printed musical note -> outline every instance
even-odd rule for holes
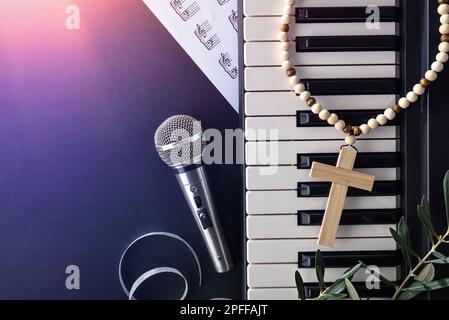
[[[219,62],[220,64],[229,75],[232,79],[236,79],[238,76],[238,67],[233,65],[233,63],[229,53],[221,53],[221,58],[220,56]]]
[[[213,32],[212,27],[209,21],[206,20],[205,22],[200,25],[197,24],[197,26],[194,32],[195,34],[201,42],[208,50],[212,50],[216,45],[220,43],[220,40],[217,34]]]
[[[196,13],[200,10],[200,8],[197,2],[193,2],[190,0],[170,0],[170,4],[178,15],[185,21],[189,20]]]
[[[228,0],[217,0],[220,5],[224,5],[226,3],[230,1]]]
[[[234,29],[238,32],[238,15],[237,11],[233,10],[232,11],[232,12],[230,16],[229,15],[229,20],[231,23]]]

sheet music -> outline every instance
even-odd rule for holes
[[[238,23],[237,0],[143,0],[161,22],[228,101],[237,112],[239,99],[238,88]]]

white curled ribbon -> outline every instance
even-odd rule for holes
[[[154,268],[144,273],[135,280],[131,287],[129,292],[123,280],[122,271],[122,265],[124,258],[131,247],[132,247],[138,242],[143,239],[154,236],[163,236],[175,239],[183,243],[190,251],[195,259],[198,268],[199,276],[199,286],[201,286],[202,280],[202,275],[201,266],[197,255],[195,251],[188,242],[178,235],[166,232],[153,232],[141,236],[136,239],[129,244],[123,253],[120,259],[119,264],[119,279],[121,286],[123,290],[130,300],[137,300],[134,298],[134,294],[141,284],[147,280],[155,275],[163,273],[170,273],[175,274],[179,276],[184,280],[185,288],[180,300],[184,300],[188,293],[188,282],[184,275],[176,268],[168,267],[160,267]]]

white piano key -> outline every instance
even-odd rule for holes
[[[360,52],[296,52],[291,60],[296,66],[315,65],[371,65],[394,64],[399,63],[399,53],[394,51],[364,51]],[[245,66],[276,66],[280,65],[280,61],[279,57],[280,51],[279,42],[245,42],[244,59]],[[290,53],[295,52],[295,45],[291,42]]]
[[[382,251],[396,250],[396,244],[393,238],[361,238],[357,239],[349,238],[338,238],[333,248],[319,246],[316,239],[294,239],[272,240],[247,240],[247,263],[298,263],[298,252],[313,252],[319,249],[323,251]],[[279,277],[282,273],[281,271],[278,275]]]
[[[269,116],[273,115],[282,116],[295,115],[298,110],[303,111],[311,109],[297,97],[295,93],[291,92],[247,92],[245,95],[245,112],[247,116]],[[317,101],[331,110],[348,110],[352,109],[363,110],[371,110],[376,109],[383,110],[388,106],[394,105],[397,97],[394,95],[357,95],[343,96],[316,96]]]
[[[320,226],[297,226],[298,219],[297,215],[268,215],[264,216],[247,216],[247,222],[246,226],[247,232],[247,237],[252,240],[257,239],[290,239],[294,238],[298,239],[303,238],[317,238],[319,234]],[[391,237],[390,228],[396,229],[396,225],[382,224],[376,225],[372,225],[340,225],[337,234],[337,238],[360,238],[365,237],[369,238],[382,237]]]
[[[325,210],[328,197],[298,197],[296,190],[276,190],[274,191],[246,191],[246,209],[248,215],[290,214],[295,214],[299,210]],[[345,209],[387,209],[398,208],[399,200],[399,196],[368,196],[364,197],[361,196],[357,197],[347,197],[345,203]]]
[[[306,182],[317,181],[317,179],[309,177],[310,169],[299,169],[295,166],[279,166],[274,169],[272,175],[264,175],[263,172],[265,167],[255,166],[250,166],[246,168],[246,186],[247,190],[288,190],[297,189],[297,182]],[[364,168],[362,169],[355,169],[360,172],[375,176],[377,181],[397,181],[399,178],[399,168]]]
[[[366,79],[381,78],[397,78],[399,75],[399,68],[394,65],[380,65],[378,66],[303,66],[297,68],[298,76],[302,79],[354,79],[362,78]],[[244,82],[246,91],[275,91],[292,90],[293,86],[289,83],[289,79],[281,67],[247,67],[245,70]]]
[[[352,22],[354,23],[301,23],[291,24],[291,30],[289,34],[290,39],[293,40],[297,37],[316,36],[367,36],[390,35],[398,35],[399,31],[398,24],[394,22],[379,22],[379,29],[368,29],[365,23]],[[279,17],[248,17],[244,19],[244,41],[279,41],[279,32],[280,21]]]
[[[323,140],[318,143],[315,141],[279,141],[257,142],[249,142],[245,143],[246,165],[297,165],[297,154],[302,153],[334,153],[341,149],[342,142],[338,140]],[[359,152],[395,152],[399,151],[398,140],[389,139],[391,140],[359,140],[356,145]]]
[[[303,140],[344,139],[345,135],[342,131],[338,131],[333,127],[324,122],[322,127],[297,127],[297,119],[293,116],[288,117],[247,117],[245,120],[245,136],[248,141],[265,141],[270,138],[266,133],[268,130],[276,130],[278,135],[277,140]],[[399,128],[395,126],[384,126],[372,132],[365,138],[374,139],[395,139],[399,138]],[[366,136],[360,136],[358,140],[363,140]]]
[[[247,291],[247,299],[250,300],[299,300],[298,293],[296,288],[249,288]],[[387,296],[382,298],[378,297],[369,299],[370,301],[375,300],[390,300],[392,296]],[[367,299],[362,297],[361,300],[365,300]],[[347,298],[346,301],[351,299]]]
[[[316,283],[317,281],[315,270],[314,268],[298,268],[297,264],[278,264],[260,265],[250,264],[247,268],[247,286],[253,288],[268,288],[291,287],[295,287],[295,282],[294,277],[295,271],[299,271],[303,279],[304,283]],[[349,268],[326,268],[325,270],[324,281],[332,283],[340,277]],[[398,267],[380,267],[378,272],[391,281],[396,281],[397,279]],[[365,272],[365,269],[361,269],[354,274],[353,279],[354,282],[364,282],[372,275]]]
[[[379,6],[397,6],[397,0],[338,0],[338,3],[334,0],[301,0],[296,2],[296,7],[301,7],[305,8],[310,7],[363,7],[372,5]],[[262,16],[281,15],[283,14],[282,10],[284,6],[284,2],[281,0],[244,0],[243,2],[244,16]]]

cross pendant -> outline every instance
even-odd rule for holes
[[[375,177],[360,172],[352,171],[358,151],[353,147],[349,146],[345,146],[341,148],[336,167],[316,162],[313,162],[310,173],[310,177],[316,178],[325,181],[330,181],[332,183],[322,223],[318,240],[318,244],[323,246],[330,247],[334,246],[338,227],[344,206],[347,193],[348,187],[352,187],[368,191],[372,191]]]

